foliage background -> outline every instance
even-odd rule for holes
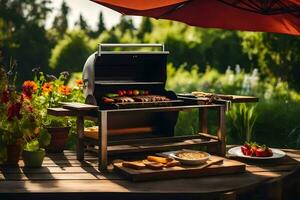
[[[62,71],[67,70],[71,72],[80,72],[86,59],[92,52],[96,51],[98,43],[164,43],[167,50],[171,52],[169,58],[167,87],[177,92],[190,92],[196,90],[234,94],[248,94],[260,97],[260,102],[256,106],[257,119],[254,128],[253,139],[275,146],[284,146],[299,147],[300,142],[297,143],[300,133],[298,129],[294,131],[293,137],[288,135],[292,130],[300,125],[300,107],[299,102],[300,78],[300,37],[278,34],[232,31],[191,27],[181,23],[144,18],[139,27],[135,27],[131,19],[127,17],[122,17],[117,25],[109,29],[106,28],[102,13],[99,13],[99,22],[96,30],[91,29],[87,21],[81,15],[76,23],[75,27],[71,29],[67,17],[70,11],[66,3],[62,3],[60,11],[55,18],[52,27],[48,29],[45,28],[45,20],[51,11],[51,0],[0,0],[0,42],[1,64],[7,66],[12,57],[18,61],[19,67],[19,86],[26,80],[34,78],[31,69],[39,66],[45,73],[57,75]],[[176,133],[182,134],[183,130],[190,130],[194,133],[197,129],[196,114],[181,114]],[[228,119],[228,143],[239,143],[243,141]]]

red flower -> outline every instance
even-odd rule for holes
[[[10,99],[9,95],[10,97],[9,92],[8,90],[4,90],[2,93],[2,95],[1,102],[5,104],[9,102],[9,97]]]
[[[32,94],[36,92],[37,88],[37,86],[35,82],[33,81],[25,81],[22,88],[22,93],[24,97],[30,99],[32,98]]]
[[[22,116],[21,116],[20,112],[22,105],[20,102],[16,102],[18,103],[11,104],[8,109],[8,114],[7,112],[8,120],[10,121],[14,119],[12,118],[16,118],[15,117],[19,119],[21,119]]]

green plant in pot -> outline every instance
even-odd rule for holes
[[[82,85],[83,85],[81,80],[76,80],[74,88],[67,85],[67,81],[69,76],[69,72],[62,72],[58,78],[52,75],[48,75],[41,72],[37,69],[34,69],[35,75],[34,82],[37,84],[38,88],[33,98],[33,102],[35,106],[39,109],[42,116],[43,125],[45,126],[51,136],[51,140],[49,145],[46,149],[47,152],[58,153],[63,152],[66,145],[71,127],[71,124],[69,118],[52,116],[47,115],[47,109],[51,107],[60,107],[62,102],[67,102],[79,100],[81,103],[83,100]]]
[[[51,140],[49,146],[46,147],[47,152],[55,153],[59,153],[63,152],[64,149],[68,139],[69,134],[71,127],[68,118],[64,117],[61,117],[47,116],[46,120],[44,124],[47,130],[51,136]]]
[[[26,167],[41,167],[45,154],[44,147],[50,143],[50,136],[46,129],[42,125],[42,114],[38,108],[34,107],[34,104],[32,104],[32,99],[34,92],[36,92],[35,85],[36,87],[36,83],[32,81],[25,81],[22,88],[22,95],[23,99],[22,106],[23,108],[21,113],[22,117],[19,121],[19,126],[22,131],[24,144],[23,145],[23,151],[22,155]]]
[[[24,140],[25,142],[22,155],[24,163],[26,167],[41,167],[45,156],[45,151],[44,147],[46,147],[50,142],[51,135],[50,137],[50,135],[45,128],[41,128],[43,129],[37,129],[31,135],[27,135],[27,136]]]
[[[20,127],[20,120],[23,116],[22,117],[22,113],[24,109],[23,104],[23,96],[15,90],[16,72],[16,64],[15,62],[10,65],[10,69],[7,73],[1,66],[0,69],[0,164],[17,165],[20,157],[21,148],[22,140],[22,131]]]

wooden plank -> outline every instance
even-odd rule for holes
[[[197,177],[224,174],[240,173],[245,171],[245,165],[239,162],[226,159],[216,156],[212,156],[206,164],[198,166],[185,166],[185,165],[168,168],[164,168],[161,170],[143,169],[139,170],[123,167],[121,163],[114,163],[116,173],[119,173],[130,180],[135,181],[145,181],[152,180],[169,179],[182,178],[193,177]],[[211,162],[218,162],[224,160],[224,162],[218,165],[209,166]]]
[[[62,160],[77,160],[77,159],[76,155],[71,155],[63,156],[57,155],[55,156],[49,156],[48,158],[48,156],[44,158],[45,161],[50,160],[54,160],[56,161],[59,160],[57,161]],[[91,155],[87,155],[86,157],[85,155],[86,160],[87,160],[98,158],[94,155],[93,156]]]
[[[255,175],[247,173],[242,173],[238,175],[214,176],[189,179],[178,179],[170,180],[152,181],[136,183],[120,180],[68,180],[40,181],[39,182],[33,181],[5,181],[1,182],[0,193],[6,192],[7,193],[47,192],[56,193],[76,192],[111,193],[126,193],[130,192],[131,194],[140,193],[149,193],[153,194],[174,193],[176,194],[181,193],[189,194],[190,193],[205,194],[231,191],[233,190],[238,191],[261,183],[270,179],[270,176],[263,176],[263,174],[259,174]],[[284,175],[284,173],[276,175],[278,176]]]
[[[82,111],[97,110],[98,110],[99,107],[94,105],[80,103],[74,102],[61,102],[63,108],[70,109],[68,110]]]
[[[220,107],[218,110],[218,124],[217,135],[220,142],[218,155],[225,156],[226,154],[226,150],[225,133],[225,124],[226,126],[225,117],[225,107]]]
[[[97,168],[97,157],[87,152],[87,160],[83,162],[76,161],[75,152],[65,150],[64,154],[51,154],[50,157],[46,157],[44,164],[42,168],[33,169],[5,167],[0,167],[0,188],[1,198],[5,194],[17,195],[18,193],[22,195],[27,194],[33,198],[37,193],[50,195],[52,192],[55,197],[59,193],[60,197],[74,193],[80,196],[86,194],[95,194],[95,198],[107,196],[105,197],[109,198],[113,197],[120,198],[124,195],[139,195],[142,200],[147,194],[157,195],[158,199],[165,195],[173,194],[176,196],[180,194],[189,197],[189,195],[195,195],[199,198],[203,195],[213,196],[219,193],[234,191],[238,193],[244,191],[258,187],[270,180],[282,179],[288,175],[292,178],[297,178],[290,175],[299,168],[300,162],[299,151],[295,150],[286,150],[288,156],[281,160],[269,162],[245,162],[247,171],[238,175],[221,175],[206,177],[186,179],[179,179],[155,181],[133,183],[123,180],[114,174],[105,174],[95,171]],[[23,167],[23,161],[19,162]],[[10,198],[5,199],[14,199],[12,195]]]
[[[246,166],[246,170],[251,173],[258,172],[274,172],[285,171],[287,172],[292,171],[298,168],[300,166],[296,165],[276,165],[274,166],[260,166],[262,167],[256,166]]]
[[[76,112],[68,109],[62,108],[48,108],[47,110],[47,114],[57,116],[76,116],[77,114]]]
[[[153,135],[153,137],[146,138],[130,139],[115,141],[108,141],[108,144],[111,145],[118,145],[120,144],[125,145],[132,144],[137,145],[135,144],[150,143],[159,143],[166,142],[170,143],[172,142],[188,140],[193,139],[203,139],[201,140],[206,141],[214,138],[206,138],[205,140],[202,138],[201,137],[200,133],[196,135],[172,136],[173,137],[158,137]],[[88,132],[88,135],[86,135],[87,132],[83,133],[87,136],[86,139],[97,139],[98,131],[94,131],[96,132]],[[89,141],[91,140],[86,140]]]
[[[218,140],[219,138],[217,136],[205,133],[198,133],[200,138],[205,139],[211,139]]]
[[[98,173],[50,173],[43,173],[37,174],[33,173],[27,174],[15,174],[12,173],[8,174],[3,174],[3,179],[0,179],[0,181],[4,181],[21,180],[28,180],[32,181],[41,180],[43,181],[48,180],[96,180],[107,179],[102,175]],[[111,177],[110,180],[112,179]]]
[[[202,145],[210,145],[217,144],[220,142],[211,140],[209,141],[204,141],[196,139],[192,139],[190,140],[186,140],[181,142],[167,143],[157,143],[159,144],[152,143],[140,145],[122,145],[112,146],[108,146],[108,153],[112,155],[115,154],[127,153],[140,152],[161,151],[163,151],[175,149],[189,148]]]
[[[256,97],[252,96],[234,95],[217,94],[213,93],[198,92],[194,92],[190,94],[190,96],[199,97],[210,97],[214,96],[223,100],[227,100],[232,102],[233,103],[243,103],[254,102],[258,102],[259,99]]]
[[[17,168],[15,167],[11,168],[7,168],[4,170],[0,170],[5,174],[23,174],[21,173],[28,174],[43,174],[62,173],[97,173],[102,174],[97,169],[96,165],[94,166],[83,166],[65,167],[57,167],[59,166],[49,167],[45,166],[38,168],[29,168],[23,167]]]
[[[231,102],[234,103],[243,103],[258,102],[259,100],[259,98],[252,96],[246,96],[236,95],[232,95],[232,98]]]

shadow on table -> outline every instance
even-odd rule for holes
[[[70,163],[70,159],[63,153],[47,153],[46,158],[48,158],[57,166],[62,168],[66,167],[70,167],[73,165]]]

